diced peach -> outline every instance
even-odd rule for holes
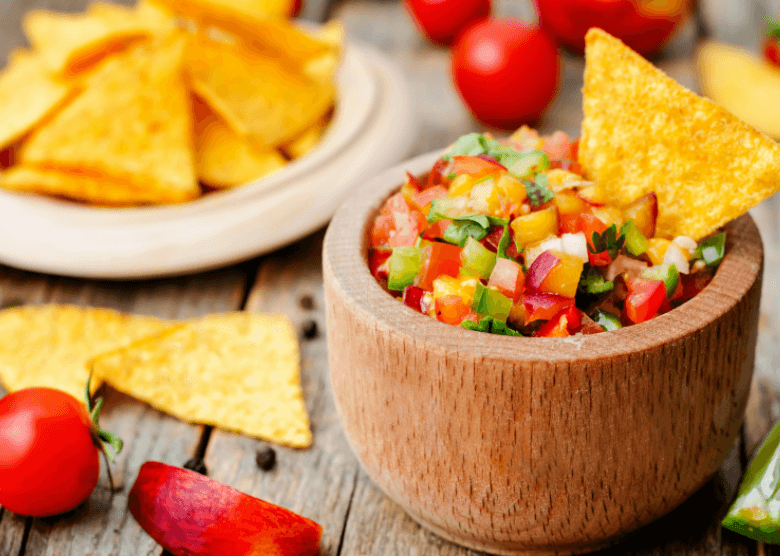
[[[602,206],[605,202],[604,194],[596,184],[594,184],[578,190],[578,196],[593,206]]]
[[[625,218],[622,211],[613,206],[605,206],[603,207],[592,207],[591,212],[594,215],[607,225],[607,227],[614,224],[617,228],[618,232],[625,221]]]
[[[671,243],[668,239],[662,238],[650,238],[648,241],[648,249],[646,253],[653,265],[659,265],[663,263],[666,252]]]
[[[515,218],[510,224],[514,233],[515,238],[518,243],[525,246],[534,244],[539,242],[551,235],[558,235],[558,227],[559,221],[558,214],[558,210],[556,206],[550,206],[548,208]]]
[[[633,219],[638,229],[642,232],[645,237],[650,238],[654,237],[658,210],[658,205],[655,193],[650,193],[633,202],[624,209],[624,213],[627,220]]]
[[[564,297],[573,298],[576,296],[577,287],[584,267],[584,261],[578,257],[558,251],[553,251],[553,254],[559,259],[559,263],[549,272],[539,288],[539,292],[553,293]]]
[[[587,208],[586,202],[580,198],[574,193],[570,191],[561,191],[554,196],[553,203],[557,206],[559,214],[562,217],[566,215],[576,214],[581,212]]]
[[[524,184],[519,180],[506,173],[500,177],[496,183],[496,189],[499,195],[505,200],[520,205],[527,199],[527,193]]]

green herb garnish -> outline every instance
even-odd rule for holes
[[[469,320],[462,321],[461,326],[466,329],[489,333],[498,335],[515,336],[522,336],[520,333],[509,327],[506,323],[491,317],[485,317],[480,319],[479,323]]]
[[[780,21],[772,19],[767,19],[767,34],[770,36],[780,40]]]
[[[588,250],[593,254],[597,254],[607,251],[612,259],[616,258],[620,250],[625,245],[625,236],[622,234],[618,235],[616,225],[612,223],[601,235],[597,232],[593,232],[592,237],[592,245],[588,243]]]
[[[553,191],[549,188],[549,184],[547,176],[543,174],[536,175],[535,181],[523,180],[529,201],[534,208],[537,208],[543,204],[553,199],[554,195]]]

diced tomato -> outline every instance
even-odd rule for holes
[[[559,226],[561,234],[568,233],[578,233],[577,225],[578,225],[579,214],[570,214],[568,215],[559,215]]]
[[[416,243],[417,237],[427,225],[427,221],[423,214],[419,211],[414,210],[408,213],[396,212],[392,213],[394,229],[394,233],[390,235],[389,244],[391,247],[412,246]]]
[[[425,213],[427,213],[433,199],[442,199],[448,197],[448,190],[444,187],[439,185],[424,190],[414,196],[411,202],[413,207]]]
[[[446,229],[453,222],[450,220],[440,220],[430,225],[424,230],[423,239],[429,239],[429,240],[442,238]]]
[[[449,185],[450,181],[443,173],[449,164],[448,162],[440,158],[434,165],[428,176],[424,189],[441,185],[445,187]]]
[[[369,266],[371,274],[376,278],[387,279],[388,275],[386,268],[382,268],[382,265],[388,260],[392,253],[392,250],[388,249],[372,249],[369,258]]]
[[[466,316],[471,314],[470,308],[466,305],[461,297],[456,295],[447,295],[435,299],[435,311],[437,319],[443,322],[459,326]]]
[[[562,131],[555,131],[552,135],[545,137],[545,142],[542,149],[548,156],[550,160],[565,160],[563,159],[575,160],[572,156],[572,143],[568,135]]]
[[[629,320],[634,323],[639,323],[647,321],[656,315],[666,297],[665,283],[660,280],[653,280],[638,278],[628,281],[627,285],[628,289],[628,294],[625,301],[625,313]]]
[[[405,305],[419,312],[423,312],[421,304],[424,296],[426,292],[421,288],[414,286],[408,286],[404,289],[402,301]]]
[[[497,162],[480,157],[468,156],[454,156],[452,160],[453,162],[454,173],[459,175],[464,174],[470,175],[473,179],[477,180],[483,177],[495,174],[501,174],[506,172],[506,168]]]
[[[433,281],[438,277],[444,275],[455,277],[459,275],[461,264],[461,248],[455,245],[437,242],[424,248],[424,260],[421,268],[415,280],[415,285],[425,290],[429,291],[433,291]]]
[[[399,192],[388,199],[382,209],[380,214],[391,214],[395,212],[406,213],[410,213],[412,209],[407,202],[402,193]]]
[[[419,192],[423,190],[423,184],[414,176],[407,171],[406,176],[407,183]]]
[[[520,254],[518,251],[516,244],[514,241],[510,241],[510,245],[508,247],[506,252],[508,257],[510,257],[516,260],[519,258]]]
[[[582,326],[583,313],[573,305],[571,305],[560,312],[539,328],[535,335],[541,337],[566,337],[579,332]]]
[[[521,266],[517,263],[508,259],[502,258],[498,258],[488,281],[488,286],[496,287],[502,294],[516,302],[525,289],[525,278]]]
[[[389,245],[391,234],[390,232],[394,230],[394,218],[389,214],[383,214],[375,218],[371,231],[371,243],[372,247],[385,246]]]
[[[574,299],[560,296],[548,293],[535,293],[523,295],[523,301],[526,311],[526,324],[537,320],[549,320],[562,310],[574,304]]]

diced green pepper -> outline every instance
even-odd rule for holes
[[[510,258],[507,254],[507,250],[509,246],[512,236],[512,234],[509,229],[509,225],[508,223],[503,226],[503,231],[502,236],[497,247],[497,257],[502,258]]]
[[[621,233],[625,238],[624,248],[632,255],[638,257],[645,253],[649,247],[648,241],[642,233],[637,227],[633,219],[631,219],[622,226]]]
[[[773,428],[759,449],[744,476],[739,488],[737,497],[722,522],[723,526],[736,532],[761,542],[780,543],[780,449],[780,422]]]
[[[671,299],[673,296],[679,284],[679,272],[675,264],[662,264],[643,270],[640,276],[643,278],[654,280],[660,280],[664,282],[666,291],[667,298]]]
[[[472,330],[500,335],[513,336],[522,336],[519,332],[508,327],[505,322],[496,320],[491,317],[484,317],[477,323],[467,319],[461,322],[461,327]]]
[[[706,265],[711,267],[716,266],[722,261],[725,253],[725,233],[720,233],[706,239],[699,243],[694,253],[694,258],[704,261]]]
[[[451,218],[447,215],[456,207],[454,199],[447,198],[435,199],[432,200],[427,218],[428,222],[433,223],[440,220],[449,219]]]
[[[421,267],[423,257],[421,247],[395,247],[388,261],[388,289],[392,290],[401,291],[408,285],[412,284]]]
[[[461,272],[466,275],[475,276],[487,280],[491,273],[496,262],[497,256],[478,241],[472,237],[468,237],[464,244],[462,254],[462,267]]]
[[[481,133],[470,133],[457,139],[448,152],[444,154],[442,158],[446,161],[451,160],[453,156],[476,156],[487,152],[485,145],[486,138]]]
[[[478,282],[470,308],[478,315],[491,317],[497,321],[506,322],[513,305],[512,300],[505,296],[500,292],[486,287]]]
[[[616,330],[622,328],[622,324],[618,316],[600,309],[595,311],[592,317],[593,319],[603,330],[608,331]]]

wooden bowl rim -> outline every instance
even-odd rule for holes
[[[669,312],[646,322],[595,335],[580,335],[564,338],[511,337],[488,334],[453,326],[421,314],[404,305],[383,290],[371,274],[368,265],[368,245],[369,227],[385,200],[400,187],[406,172],[416,175],[426,172],[444,151],[437,150],[406,161],[382,173],[355,190],[336,212],[327,230],[323,248],[323,263],[326,279],[332,291],[366,317],[366,323],[403,337],[413,344],[426,349],[454,350],[460,353],[466,350],[479,360],[495,360],[584,362],[637,354],[680,341],[717,320],[734,308],[760,278],[763,267],[763,247],[757,227],[748,213],[726,225],[727,249],[725,257],[709,285],[695,297]]]

